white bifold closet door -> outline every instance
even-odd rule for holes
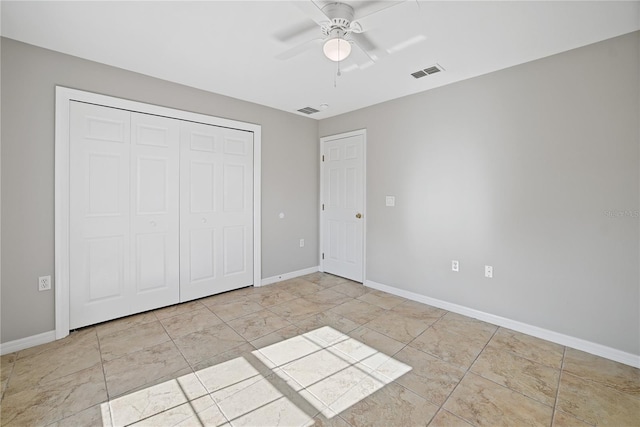
[[[77,102],[71,102],[70,199],[70,327],[75,328],[175,303],[179,297],[179,121]]]
[[[180,241],[181,260],[180,267],[180,291],[181,301],[187,301],[253,284],[253,133],[239,130],[192,123],[190,127],[183,127],[181,134],[181,197],[180,212],[181,218]]]
[[[245,132],[78,102],[71,102],[70,119],[70,328],[76,328],[253,284],[253,133]]]

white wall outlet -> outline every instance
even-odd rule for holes
[[[492,278],[493,276],[493,267],[488,265],[485,265],[485,277],[488,278]]]
[[[459,261],[457,260],[452,260],[451,263],[451,267],[452,271],[457,272],[459,271]]]
[[[395,196],[386,196],[385,202],[387,207],[394,207],[395,205]]]
[[[299,242],[299,244],[300,248],[304,247],[305,243],[304,239],[300,239]]]
[[[38,290],[41,291],[50,290],[51,288],[51,276],[42,276],[38,278]]]

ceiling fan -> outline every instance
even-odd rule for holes
[[[402,3],[402,1],[390,2],[375,1],[366,3],[373,4],[384,3],[383,7],[378,5],[377,10],[359,13],[363,16],[357,16],[358,12],[349,4],[342,2],[321,2],[315,1],[293,2],[300,8],[314,21],[302,24],[276,34],[276,38],[284,42],[298,40],[307,35],[311,36],[312,32],[321,36],[304,42],[287,50],[276,56],[277,59],[288,59],[298,55],[310,49],[322,46],[322,51],[327,58],[335,62],[341,62],[351,55],[353,45],[361,50],[372,64],[388,53],[377,45],[364,33],[372,27],[365,22],[372,16],[392,6]],[[318,25],[320,30],[320,34],[318,34]]]

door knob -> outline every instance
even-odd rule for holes
[[[362,218],[362,214],[360,213],[358,213],[354,216],[357,216],[355,217],[359,219]]]

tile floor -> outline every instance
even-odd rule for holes
[[[82,329],[61,340],[1,357],[2,396],[0,417],[2,426],[116,426],[133,425],[160,426],[395,426],[529,426],[640,426],[640,370],[499,327],[368,288],[334,276],[316,273],[261,288],[247,288]]]

